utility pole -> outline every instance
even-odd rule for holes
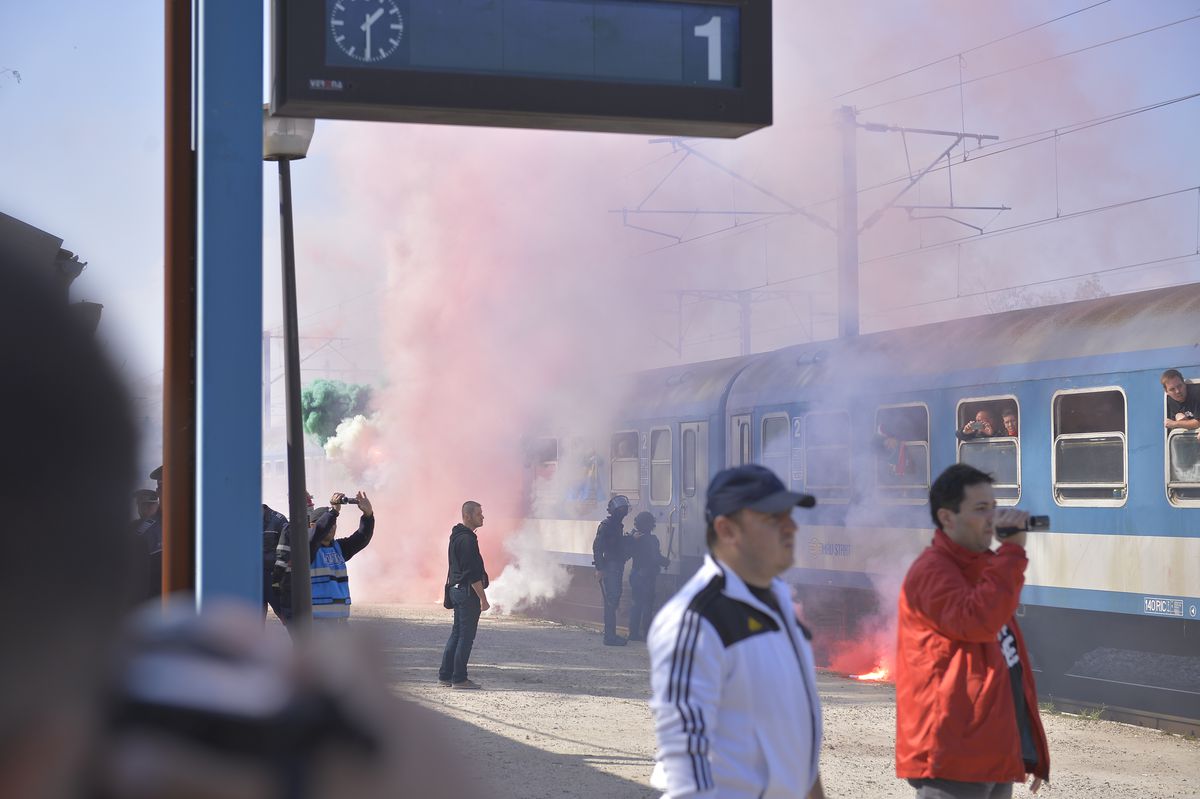
[[[839,338],[855,338],[860,333],[859,292],[858,215],[857,163],[856,146],[857,124],[855,111],[852,107],[842,106],[837,112],[842,134],[842,162],[840,198],[838,208],[837,240],[838,270]]]

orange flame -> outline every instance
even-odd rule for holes
[[[890,676],[890,671],[884,663],[880,663],[871,671],[863,674],[849,675],[850,678],[862,681],[887,681]]]

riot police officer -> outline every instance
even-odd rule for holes
[[[632,597],[629,621],[629,640],[645,641],[652,618],[657,577],[662,568],[669,565],[669,560],[663,556],[658,538],[652,532],[657,524],[653,513],[644,511],[635,516],[634,531],[628,542],[632,564],[629,579]]]
[[[616,618],[622,590],[625,563],[629,558],[623,526],[623,520],[630,510],[630,501],[626,496],[618,494],[612,497],[607,504],[608,517],[599,524],[593,546],[594,564],[596,568],[601,589],[604,608],[604,644],[611,646],[625,646],[626,639],[616,634]]]

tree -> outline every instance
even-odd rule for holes
[[[348,384],[341,381],[318,379],[302,390],[301,407],[304,430],[317,437],[322,446],[335,434],[339,424],[346,419],[368,412],[371,395],[371,387],[366,385]]]

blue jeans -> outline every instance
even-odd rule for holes
[[[467,679],[467,665],[476,635],[481,609],[479,597],[471,587],[451,587],[450,593],[453,604],[454,620],[451,632],[445,646],[439,671],[439,680],[460,683]]]

